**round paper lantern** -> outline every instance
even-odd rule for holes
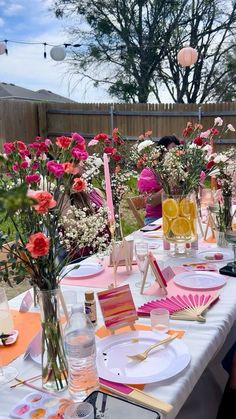
[[[4,43],[0,43],[0,55],[3,55],[5,52],[6,47]]]
[[[184,47],[179,51],[177,55],[177,59],[179,64],[184,67],[188,67],[196,63],[198,57],[198,53],[194,48],[190,47]]]
[[[66,56],[66,52],[65,47],[59,46],[54,46],[50,51],[50,55],[53,60],[58,61],[62,61],[64,60]]]

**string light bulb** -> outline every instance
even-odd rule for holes
[[[63,61],[65,59],[66,55],[66,50],[64,46],[54,46],[50,51],[50,55],[53,60],[58,61]]]

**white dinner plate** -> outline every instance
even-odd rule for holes
[[[92,277],[97,275],[104,271],[104,267],[101,263],[91,262],[83,262],[79,263],[76,263],[68,265],[62,270],[61,275],[64,277],[79,279],[84,279]],[[75,269],[72,269],[74,265]]]
[[[178,285],[188,288],[193,289],[208,289],[222,287],[226,282],[226,281],[225,277],[219,274],[214,272],[194,271],[191,272],[187,271],[189,272],[184,272],[176,275],[174,278],[174,282]]]
[[[233,250],[231,249],[216,248],[214,249],[201,251],[197,253],[197,257],[205,261],[209,261],[209,263],[216,262],[221,263],[219,262],[229,261],[234,259]],[[223,255],[223,259],[218,260],[216,259],[211,260],[209,257],[214,257],[214,253],[215,255],[216,253],[220,253]]]
[[[181,340],[176,339],[165,345],[162,345],[150,352],[146,360],[141,362],[129,359],[126,355],[133,355],[141,352],[148,348],[152,344],[164,339],[169,335],[157,333],[150,331],[134,331],[110,336],[96,341],[97,347],[97,363],[98,373],[100,377],[114,382],[128,384],[142,384],[162,381],[174,376],[183,370],[189,363],[191,358],[187,346]]]

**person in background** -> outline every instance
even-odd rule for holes
[[[140,193],[147,195],[146,200],[146,205],[144,223],[146,225],[151,223],[157,219],[162,217],[162,209],[161,202],[162,188],[157,179],[155,172],[150,168],[144,168],[140,174],[137,183],[137,187]],[[164,146],[168,150],[180,144],[179,140],[174,136],[164,136],[158,141],[157,146]]]

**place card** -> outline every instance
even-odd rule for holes
[[[168,266],[162,270],[162,274],[164,277],[166,281],[167,282],[171,280],[175,275],[175,274],[171,267],[169,266]]]
[[[30,291],[27,291],[25,295],[22,300],[19,310],[19,312],[25,312],[29,311],[30,308],[33,303],[33,298]]]
[[[155,278],[155,280],[159,285],[162,290],[163,290],[164,294],[167,294],[167,289],[166,291],[167,284],[166,280],[162,272],[161,271],[159,266],[154,256],[150,250],[148,253],[147,262],[144,271],[142,283],[140,290],[140,294],[143,294],[143,292],[148,272],[150,266],[152,270]]]

